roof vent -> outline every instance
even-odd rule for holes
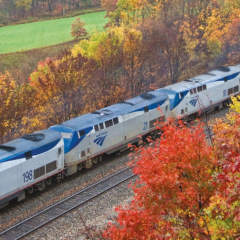
[[[97,114],[101,116],[109,115],[112,114],[112,111],[108,109],[101,109],[103,110],[99,110],[91,113],[93,114]]]
[[[229,72],[230,70],[230,68],[225,66],[221,66],[216,69],[223,72]]]
[[[133,106],[134,106],[134,104],[130,102],[125,101],[121,101],[123,102],[119,102],[123,104],[127,104]]]
[[[14,147],[4,145],[0,145],[0,150],[5,150],[3,151],[11,152],[17,149]]]
[[[43,140],[45,136],[43,135],[45,134],[39,133],[32,133],[34,134],[29,134],[25,135],[22,137],[23,139],[35,142],[38,142]]]
[[[206,73],[206,75],[215,76],[217,75],[211,72],[207,72],[209,73]]]
[[[144,93],[139,96],[142,98],[148,100],[155,98],[155,96],[153,94],[149,93]]]

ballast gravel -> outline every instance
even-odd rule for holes
[[[76,209],[44,227],[31,234],[23,239],[28,239],[32,240],[43,239],[53,240],[57,239],[62,240],[84,240],[89,239],[93,240],[97,239],[101,239],[101,236],[95,236],[96,232],[102,229],[106,226],[108,222],[113,220],[116,216],[115,207],[120,205],[124,205],[130,202],[132,198],[133,194],[132,190],[127,186],[131,183],[129,181],[121,184],[115,188],[107,192]],[[133,180],[129,180],[132,182]]]

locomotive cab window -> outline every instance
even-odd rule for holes
[[[144,112],[149,112],[149,109],[147,105],[145,108],[144,106]]]

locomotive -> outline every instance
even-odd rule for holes
[[[65,176],[71,175],[79,171],[83,168],[89,168],[94,164],[102,160],[103,154],[110,154],[127,148],[128,144],[137,142],[139,135],[145,136],[155,130],[155,122],[159,122],[163,124],[167,118],[189,118],[200,112],[206,112],[213,109],[222,107],[227,104],[231,97],[239,94],[240,76],[240,65],[233,66],[223,66],[204,74],[152,91],[145,93],[133,98],[124,101],[72,119],[61,124],[52,126],[48,129],[32,133],[4,144],[0,146],[0,207],[7,205],[10,200],[15,199],[19,202],[25,198],[26,192],[31,193],[36,190],[42,190],[54,180],[59,181]]]

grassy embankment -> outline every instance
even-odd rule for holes
[[[70,33],[72,23],[76,17],[69,17],[71,18],[66,18],[37,22],[8,26],[0,28],[0,72],[8,70],[16,75],[16,71],[17,69],[21,71],[25,77],[32,72],[38,62],[48,57],[53,57],[58,55],[63,50],[72,46],[73,46],[74,42]],[[85,26],[88,32],[91,33],[95,31],[102,31],[104,26],[107,22],[107,18],[104,18],[106,12],[97,12],[93,13],[90,13],[79,16],[86,24]]]

